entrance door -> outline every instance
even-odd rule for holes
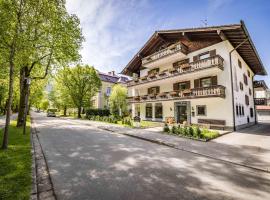
[[[177,108],[177,123],[181,123],[181,124],[185,121],[187,121],[187,105],[178,105]]]

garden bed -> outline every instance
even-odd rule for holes
[[[176,126],[174,125],[170,127],[166,124],[165,125],[163,131],[165,133],[174,135],[200,141],[205,141],[205,142],[213,139],[219,137],[219,132],[214,130],[210,130],[205,128],[201,128],[197,126],[186,126],[180,125]]]

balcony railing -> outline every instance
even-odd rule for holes
[[[254,101],[255,105],[267,105],[267,99],[265,98],[254,98]]]
[[[128,81],[128,86],[132,86],[155,81],[180,75],[197,71],[205,69],[214,67],[218,67],[223,70],[223,61],[224,59],[219,55],[218,55],[210,57],[193,62],[184,64],[176,68],[172,68],[167,70],[162,71],[154,76],[150,75],[135,79],[129,82]]]
[[[220,85],[216,85],[218,86],[214,86],[206,87],[189,89],[177,91],[165,92],[157,94],[153,94],[145,95],[140,96],[128,97],[130,103],[153,101],[175,100],[180,99],[188,99],[197,98],[214,97],[218,97],[225,98],[225,87]]]
[[[152,54],[142,59],[142,64],[147,64],[151,62],[155,61],[162,58],[176,53],[181,52],[187,55],[188,49],[185,45],[181,43],[176,43],[178,44],[174,44],[166,48]]]

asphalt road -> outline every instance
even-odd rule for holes
[[[33,116],[35,120],[41,144],[48,162],[49,167],[55,191],[58,199],[77,199],[82,200],[86,199],[97,200],[144,200],[153,199],[157,200],[196,199],[209,199],[218,200],[224,199],[263,200],[270,199],[270,174],[235,165],[230,164],[179,150],[174,149],[145,141],[101,130],[85,124],[83,124],[78,121],[55,118],[48,118],[41,114],[34,113]]]

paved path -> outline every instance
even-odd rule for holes
[[[224,199],[241,199],[245,200],[270,199],[270,174],[235,165],[229,164],[194,154],[151,143],[149,142],[102,130],[81,121],[73,120],[67,120],[56,118],[48,118],[36,113],[32,115],[34,116],[41,144],[47,159],[55,190],[58,199],[78,199],[82,200],[86,199],[97,200],[144,200],[153,199],[157,200],[178,199],[211,199],[215,200]]]
[[[202,142],[188,139],[176,136],[159,133],[157,128],[151,129],[132,129],[124,127],[117,125],[100,122],[95,122],[87,120],[82,120],[74,119],[72,120],[82,124],[89,125],[99,128],[110,130],[117,133],[121,133],[126,134],[145,139],[164,143],[177,148],[196,153],[205,155],[214,158],[236,163],[241,165],[245,165],[251,167],[263,170],[270,172],[270,123],[259,124],[246,129],[244,129],[238,132],[229,133],[209,142]]]

